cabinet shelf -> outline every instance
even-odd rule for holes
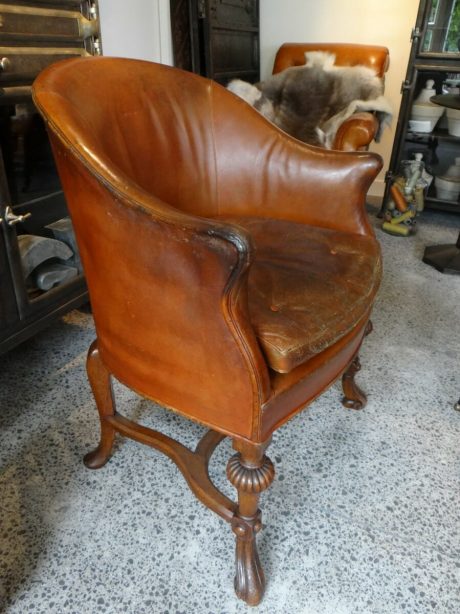
[[[460,137],[453,135],[448,133],[447,129],[436,129],[429,133],[425,132],[419,132],[408,129],[406,137],[407,142],[412,140],[410,139],[414,139],[414,142],[419,142],[424,139],[432,140],[436,139],[448,142],[460,143]]]
[[[430,209],[451,212],[456,213],[460,213],[460,203],[457,201],[449,201],[445,200],[429,195],[425,196],[425,206]]]

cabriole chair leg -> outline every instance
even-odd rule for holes
[[[236,537],[236,562],[235,591],[238,597],[250,605],[257,605],[263,597],[265,586],[265,578],[258,554],[256,540],[256,535],[261,529],[261,513],[258,507],[259,498],[262,491],[269,487],[274,478],[275,471],[272,461],[263,453],[269,442],[262,444],[252,444],[235,440],[234,448],[239,452],[231,457],[227,466],[227,477],[238,492],[238,509],[231,522],[233,531]]]
[[[361,365],[358,353],[356,353],[342,377],[342,386],[344,395],[342,399],[342,403],[346,408],[360,410],[366,406],[367,402],[367,396],[356,383],[354,378],[357,372],[361,371]],[[364,336],[369,335],[373,329],[373,325],[370,319],[367,324]]]
[[[367,398],[365,394],[357,384],[354,379],[356,374],[361,369],[361,365],[358,354],[353,359],[342,377],[342,386],[344,394],[342,400],[342,404],[347,408],[356,410],[360,410],[364,408],[367,402]]]
[[[109,416],[115,416],[115,403],[112,390],[111,375],[101,360],[96,341],[94,341],[89,348],[86,366],[89,380],[95,399],[100,419],[100,442],[97,448],[84,456],[84,462],[87,467],[93,469],[97,469],[101,467],[109,460],[112,450],[115,437],[115,431],[112,425],[104,419]]]

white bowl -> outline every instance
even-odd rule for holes
[[[444,200],[457,201],[460,194],[460,179],[455,178],[451,178],[444,176],[435,176],[435,182],[437,197]]]
[[[433,122],[429,120],[415,120],[411,119],[408,123],[411,130],[417,132],[428,133],[432,131],[433,127]]]
[[[445,81],[446,85],[450,87],[460,87],[460,80],[457,78],[446,78]]]

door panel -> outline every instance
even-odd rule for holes
[[[215,27],[239,27],[243,28],[250,27],[258,29],[258,3],[254,0],[209,0],[209,7],[211,19]]]
[[[231,78],[240,78],[250,82],[257,82],[260,77],[259,42],[259,0],[171,0],[171,19],[175,66],[212,78],[225,85]]]
[[[212,41],[213,78],[220,82],[228,82],[229,79],[238,77],[248,81],[253,81],[258,80],[258,49],[257,34],[251,32],[237,31],[229,31],[221,30],[218,34],[214,33]]]

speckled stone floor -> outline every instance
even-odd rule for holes
[[[129,441],[119,441],[117,453],[106,467],[94,472],[84,468],[81,456],[98,442],[98,421],[84,370],[85,352],[94,335],[90,314],[77,311],[0,359],[0,537],[1,611],[10,614],[228,614],[250,612],[269,614],[459,614],[460,602],[460,414],[452,409],[460,393],[460,276],[444,276],[420,262],[425,244],[454,242],[460,226],[458,216],[425,213],[416,236],[405,240],[378,233],[384,249],[385,276],[374,316],[375,331],[367,340],[361,353],[363,368],[357,379],[370,396],[367,408],[359,413],[341,407],[338,384],[277,433],[269,450],[278,474],[262,500],[265,528],[259,537],[260,554],[268,579],[265,600],[254,610],[237,601],[233,592],[233,536],[228,526],[194,499],[174,465],[155,451]],[[193,445],[204,429],[168,413],[116,385],[120,411]],[[223,473],[232,448],[224,441],[213,459],[211,471],[217,483],[231,495]]]

